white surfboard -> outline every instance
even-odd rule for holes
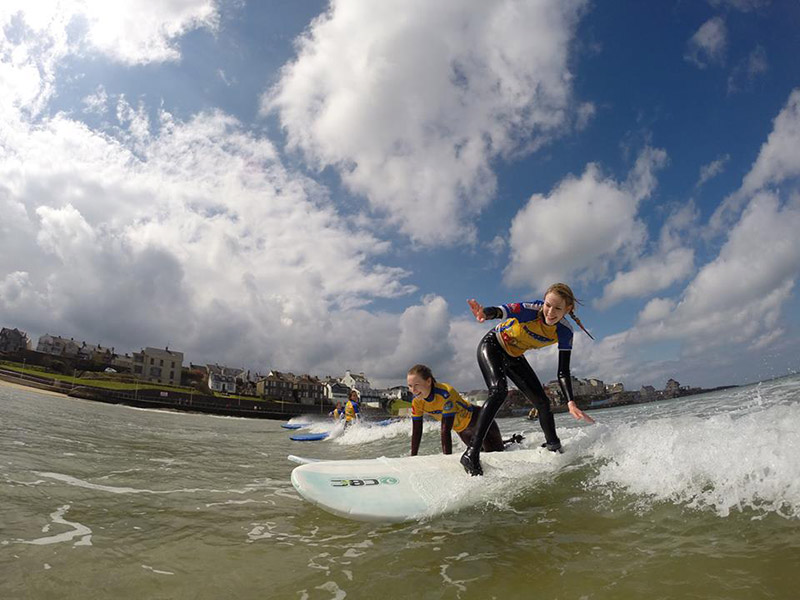
[[[320,459],[304,457],[299,456],[295,455],[288,455],[287,458],[290,462],[293,462],[299,464],[307,464],[322,461],[326,459]]]
[[[482,453],[481,460],[484,470],[484,477],[470,477],[459,463],[459,455],[436,455],[412,457],[312,462],[296,467],[292,472],[291,479],[294,486],[304,499],[331,513],[354,520],[383,522],[398,522],[428,518],[476,505],[494,505],[505,502],[522,489],[550,476],[570,461],[570,453],[556,455],[541,448],[500,453]]]

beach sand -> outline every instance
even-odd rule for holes
[[[16,388],[21,390],[25,390],[34,391],[41,394],[54,396],[65,397],[68,395],[62,393],[46,390],[40,389],[35,387],[22,385],[15,383],[10,382],[0,379],[0,386],[5,387]]]

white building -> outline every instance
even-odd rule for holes
[[[81,343],[75,342],[73,338],[68,339],[58,336],[51,336],[49,333],[39,337],[36,350],[35,351],[58,356],[77,357],[81,348]]]
[[[148,381],[179,386],[181,379],[183,353],[169,350],[168,348],[162,349],[148,347],[138,352],[133,353],[133,372]]]
[[[363,372],[356,374],[353,373],[349,370],[347,370],[345,376],[341,378],[341,382],[349,387],[358,391],[362,398],[370,397],[373,396],[369,380],[366,377]]]

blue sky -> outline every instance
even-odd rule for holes
[[[695,387],[742,383],[796,372],[799,353],[797,279],[800,272],[800,69],[800,6],[790,1],[748,0],[593,3],[580,0],[544,2],[269,2],[168,0],[163,2],[71,0],[55,4],[11,0],[0,9],[0,234],[0,325],[24,329],[34,338],[49,332],[127,351],[166,345],[185,352],[186,360],[328,375],[363,370],[377,386],[399,384],[412,363],[427,362],[438,377],[463,389],[482,387],[474,349],[487,326],[472,321],[465,300],[473,296],[486,305],[540,297],[549,283],[565,280],[585,303],[577,312],[597,340],[577,335],[573,374],[662,388],[669,377]],[[544,382],[554,378],[556,354],[551,348],[528,357]]]

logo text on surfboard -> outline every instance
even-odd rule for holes
[[[386,476],[378,478],[357,478],[353,479],[339,478],[335,478],[330,480],[332,487],[350,487],[373,486],[382,484],[387,485],[394,485],[400,482],[399,480],[390,476]]]

